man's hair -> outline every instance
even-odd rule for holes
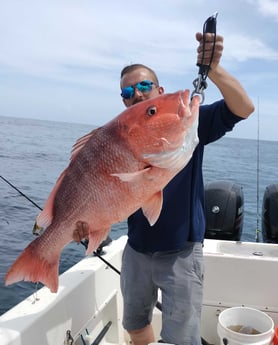
[[[122,80],[122,77],[126,74],[131,72],[137,69],[142,68],[147,69],[152,75],[154,79],[153,81],[158,85],[159,85],[158,77],[157,76],[155,72],[150,68],[142,64],[132,64],[124,67],[121,72],[120,77]]]

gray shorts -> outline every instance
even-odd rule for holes
[[[151,323],[153,309],[157,301],[157,292],[159,287],[161,289],[162,301],[162,325],[161,336],[164,342],[180,345],[201,345],[200,330],[200,323],[202,302],[203,284],[203,274],[204,268],[203,261],[202,244],[198,243],[188,242],[185,249],[176,251],[162,252],[158,252],[147,254],[138,252],[134,250],[127,244],[124,250],[122,263],[121,280],[121,286],[124,302],[124,308],[123,327],[129,331],[143,328],[147,325]]]

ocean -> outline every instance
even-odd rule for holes
[[[68,164],[72,146],[78,138],[92,130],[92,126],[88,125],[6,117],[0,117],[0,175],[17,188],[40,207],[42,207],[60,173]],[[242,187],[244,196],[244,222],[241,240],[254,242],[257,223],[261,226],[260,217],[263,195],[266,187],[271,184],[278,183],[278,174],[276,154],[278,147],[278,142],[262,141],[225,137],[206,147],[203,168],[205,183],[220,180],[230,181],[238,184]],[[34,238],[32,231],[35,219],[40,210],[2,179],[0,179],[0,234],[1,238],[0,247],[0,315],[31,294],[35,291],[35,283],[21,282],[5,288],[4,284],[4,277],[7,270],[21,252]],[[63,251],[60,262],[60,274],[85,257],[85,248],[81,244],[71,243]],[[110,238],[115,239],[126,233],[126,221],[112,227]]]

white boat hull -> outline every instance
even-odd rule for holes
[[[119,275],[98,258],[93,256],[84,259],[60,276],[59,281],[59,289],[57,293],[51,293],[48,288],[43,288],[0,317],[0,345],[27,345],[34,344],[47,345],[70,344],[67,340],[67,332],[69,330],[75,345],[92,344],[95,339],[104,327],[111,321],[111,325],[100,344],[127,344],[130,340],[121,325],[122,315],[122,302]],[[278,300],[277,295],[278,277],[277,273],[278,261],[278,245],[272,244],[234,242],[210,240],[205,240],[204,252],[205,264],[205,277],[202,319],[202,336],[208,343],[219,344],[219,338],[216,331],[219,313],[226,308],[234,306],[249,306],[265,312],[274,319],[274,324],[278,326]],[[105,248],[105,259],[120,271],[122,251],[126,241],[125,235]],[[158,340],[161,326],[161,313],[157,308],[154,313],[153,324]]]

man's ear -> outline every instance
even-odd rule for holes
[[[164,88],[161,86],[159,86],[159,91],[158,89],[159,93],[159,94],[163,94],[164,92]]]

